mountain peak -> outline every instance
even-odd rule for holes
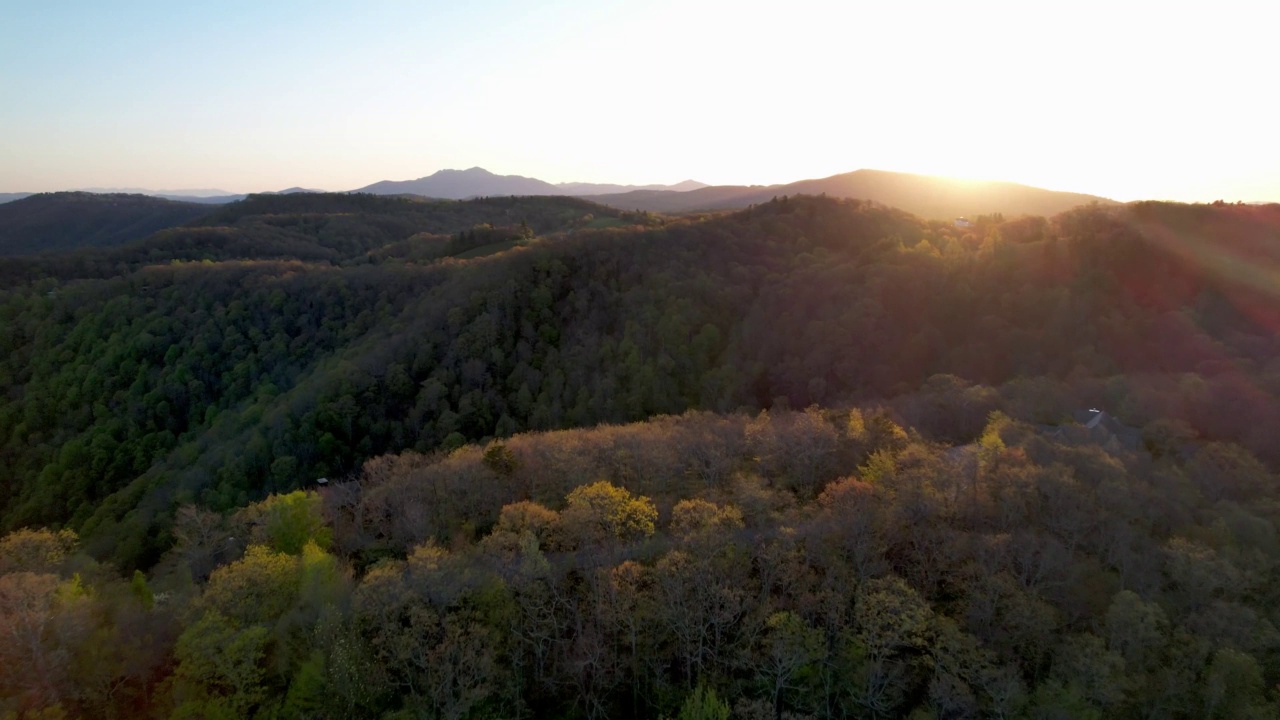
[[[484,196],[564,195],[554,185],[532,178],[497,175],[479,166],[466,169],[442,169],[430,175],[415,180],[378,182],[355,191],[373,194],[409,194],[442,199],[465,199]]]
[[[282,190],[263,193],[264,194],[273,194],[282,195],[286,194],[315,193],[323,193],[323,190],[295,186]]]
[[[468,176],[499,177],[495,174],[479,166],[475,166],[467,169],[442,169],[427,177],[432,177],[440,175]]]
[[[709,187],[709,185],[692,179],[688,179],[670,186],[669,189],[673,191],[684,192],[701,189],[702,188]]]

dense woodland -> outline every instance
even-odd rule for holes
[[[678,218],[622,213],[571,198],[504,198],[451,203],[361,196],[258,196],[123,247],[0,262],[0,522],[8,535],[0,544],[0,709],[24,717],[914,717],[1275,717],[1280,659],[1274,607],[1280,367],[1280,206],[1090,205],[1050,218],[988,216],[963,229],[866,202],[790,196],[730,214]],[[1103,408],[1142,434],[1142,448],[1105,447],[1057,429],[1084,408]]]

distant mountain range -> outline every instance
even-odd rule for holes
[[[245,199],[249,195],[245,194],[235,194],[211,196],[194,196],[176,195],[145,192],[139,194],[165,199],[178,202],[193,203],[207,205],[220,205],[238,201]]]
[[[961,180],[875,170],[861,170],[825,178],[768,186],[710,186],[690,180],[671,186],[627,186],[580,183],[553,184],[533,178],[497,175],[478,167],[467,170],[443,170],[418,180],[378,182],[355,191],[376,194],[403,194],[445,199],[462,199],[485,196],[574,195],[620,209],[675,213],[736,209],[765,202],[776,196],[805,194],[871,200],[931,219],[948,219],[960,216],[1002,213],[1008,216],[1029,215],[1049,216],[1087,203],[1117,204],[1106,198],[1084,194],[1054,191],[1009,182]]]
[[[691,180],[671,185],[631,185],[570,182],[554,184],[533,178],[511,175],[498,175],[478,167],[467,170],[442,170],[420,179],[401,181],[382,181],[350,192],[384,195],[415,195],[438,199],[467,199],[475,197],[512,196],[570,196],[591,197],[599,195],[646,191],[655,192],[682,192],[706,188],[706,184]],[[221,204],[243,200],[247,194],[215,189],[152,190],[143,188],[83,188],[75,191],[102,194],[137,194],[190,203]],[[281,191],[260,193],[266,194],[321,193],[327,191],[309,188],[293,187]],[[33,193],[1,193],[0,204],[28,197]]]
[[[93,187],[89,188],[79,188],[75,191],[102,194],[137,194],[155,196],[171,196],[203,198],[232,196],[238,194],[229,191],[213,188],[200,188],[165,190],[156,190],[133,187]]]
[[[204,204],[225,204],[242,200],[248,197],[248,194],[198,195],[188,195],[142,192],[141,194],[151,195],[175,201]],[[276,195],[306,193],[322,193],[327,191],[315,189],[297,187],[294,187],[279,191],[267,191],[258,194],[269,195]]]
[[[66,192],[76,192],[103,195],[142,195],[180,202],[210,205],[234,202],[245,199],[248,195],[244,193],[233,193],[224,190],[213,189],[154,190],[142,188],[83,188]],[[279,191],[268,191],[259,194],[269,194],[321,193],[325,190],[297,187],[293,187]],[[18,193],[0,193],[0,205],[15,201],[37,194],[20,192]]]
[[[1116,205],[1116,201],[1085,194],[1059,192],[1007,182],[969,181],[864,169],[826,178],[772,186],[709,186],[692,181],[669,186],[630,186],[578,183],[552,184],[533,178],[497,175],[476,167],[469,170],[444,170],[418,180],[379,182],[350,193],[387,196],[400,195],[452,200],[480,197],[534,196],[577,196],[618,210],[681,213],[739,209],[783,196],[812,195],[871,200],[930,220],[998,213],[1011,217],[1026,215],[1051,216],[1083,204]],[[78,192],[0,195],[0,256],[65,250],[74,247],[102,247],[122,244],[209,214],[212,206],[244,200],[246,195],[166,195]],[[259,195],[290,195],[323,192],[299,187]],[[176,192],[212,193],[219,190],[193,190]]]
[[[248,195],[214,188],[201,188],[166,190],[157,190],[133,187],[91,187],[89,188],[78,188],[68,191],[106,195],[142,195],[170,200],[178,202],[203,204],[207,205],[223,204],[244,199]],[[0,203],[5,202],[0,195]]]
[[[622,209],[674,213],[735,209],[766,202],[775,197],[804,194],[870,200],[902,209],[927,219],[948,219],[960,216],[1001,213],[1007,216],[1030,215],[1050,216],[1077,206],[1094,202],[1102,204],[1119,204],[1112,200],[1092,195],[1055,191],[1007,182],[962,180],[875,170],[860,170],[825,178],[771,186],[712,186],[681,193],[642,191],[594,196],[592,201]]]
[[[634,192],[683,192],[708,187],[704,184],[690,180],[673,185],[648,185],[644,186],[586,183],[569,183],[553,184],[537,179],[514,175],[498,175],[478,167],[465,170],[443,170],[415,180],[378,182],[354,191],[382,195],[409,194],[441,199],[463,199],[488,196],[526,196],[563,195],[589,197],[600,195]]]
[[[1050,216],[1079,205],[1091,203],[1117,204],[1106,198],[1084,194],[1054,191],[1008,182],[962,180],[866,169],[824,178],[767,186],[712,186],[690,180],[672,185],[629,185],[586,183],[550,183],[539,179],[513,175],[499,175],[477,167],[466,170],[443,170],[416,180],[378,182],[349,192],[382,195],[413,195],[438,199],[511,196],[578,196],[619,209],[674,213],[737,209],[765,202],[776,196],[807,194],[870,200],[902,209],[928,219],[948,219],[960,216],[1001,213],[1007,216],[1028,215]],[[155,191],[131,188],[125,190],[179,202],[209,205],[241,201],[247,196],[214,189]],[[296,187],[268,194],[312,193],[325,191]],[[28,193],[0,194],[0,204],[27,197]]]

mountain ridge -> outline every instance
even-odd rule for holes
[[[649,191],[680,192],[703,188],[705,184],[692,180],[687,180],[671,185],[627,185],[604,183],[569,182],[556,184],[520,175],[499,175],[480,167],[473,167],[465,170],[443,169],[430,175],[411,180],[396,181],[384,180],[350,191],[360,193],[383,194],[412,194],[431,198],[460,200],[474,197],[504,195],[564,195],[591,196],[644,190]]]
[[[1119,205],[1117,201],[1094,195],[1057,191],[1004,181],[977,181],[867,169],[821,178],[767,186],[711,186],[679,194],[642,191],[593,197],[596,202],[623,209],[670,213],[739,209],[768,201],[774,197],[796,195],[826,195],[840,198],[870,200],[902,209],[928,219],[948,219],[960,216],[990,214],[1051,216],[1078,206],[1095,202],[1105,205]]]
[[[163,199],[178,202],[211,205],[230,203],[245,199],[251,193],[234,193],[219,189],[154,190],[145,188],[113,188],[93,187],[43,193],[16,192],[10,193],[0,193],[0,205],[8,203],[38,194],[48,194],[60,192],[83,193],[98,195],[137,195]],[[277,191],[263,191],[261,194],[325,193],[325,190],[295,186]]]
[[[0,256],[55,252],[88,247],[104,247],[120,245],[146,237],[160,230],[187,223],[208,213],[210,206],[138,194],[98,194],[86,192],[38,193],[0,205]]]
[[[145,195],[160,197],[169,196],[193,197],[202,198],[231,196],[239,194],[233,192],[217,188],[154,189],[135,187],[83,187],[74,189],[73,191],[97,194],[122,194]]]
[[[499,175],[478,166],[464,170],[444,169],[414,180],[385,180],[345,192],[381,195],[407,195],[446,200],[463,200],[478,197],[515,196],[577,196],[623,210],[674,214],[739,209],[765,202],[777,196],[806,194],[869,200],[900,208],[930,220],[987,214],[1051,216],[1083,204],[1117,205],[1116,201],[1096,195],[1052,190],[1007,181],[971,180],[871,169],[862,169],[825,177],[768,185],[708,185],[691,179],[670,185],[632,185],[572,182],[556,183],[519,175]],[[210,195],[215,190],[150,191],[140,189],[140,194],[185,203],[219,205],[246,199],[247,194]],[[311,188],[293,187],[258,194],[277,194],[325,192]],[[0,205],[25,197],[25,193],[0,194]]]

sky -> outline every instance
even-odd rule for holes
[[[1119,199],[1280,201],[1280,105],[1274,90],[1280,52],[1273,36],[1280,10],[1261,0],[1246,2],[993,2],[673,0],[500,0],[157,2],[82,0],[0,0],[0,192],[35,192],[87,187],[216,188],[237,192],[303,187],[341,190],[475,166],[557,182],[775,184],[868,168],[1016,182]]]

